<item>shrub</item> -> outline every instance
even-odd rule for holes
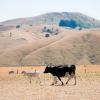
[[[66,27],[76,28],[77,26],[77,24],[75,20],[61,20],[59,24],[59,26]]]
[[[50,34],[45,34],[45,37],[50,37]]]
[[[17,25],[16,28],[20,28],[20,25]]]

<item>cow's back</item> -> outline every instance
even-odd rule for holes
[[[73,63],[73,65],[60,65],[56,66],[59,71],[60,72],[61,72],[65,74],[67,71],[71,76],[71,74],[75,74],[76,67]]]

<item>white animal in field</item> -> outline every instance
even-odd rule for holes
[[[36,77],[40,83],[40,74],[41,72],[36,70],[34,71],[22,71],[21,73],[25,75],[26,77],[27,75],[31,84],[32,77]]]

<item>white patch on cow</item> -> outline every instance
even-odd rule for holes
[[[69,67],[71,67],[70,63],[68,66]]]
[[[51,67],[49,64],[47,67]]]
[[[67,78],[69,76],[69,72],[66,72],[65,75]]]

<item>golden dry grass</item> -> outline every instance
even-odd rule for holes
[[[0,100],[76,100],[99,100],[100,96],[100,67],[96,65],[92,66],[88,65],[86,67],[86,71],[88,72],[84,73],[84,66],[82,65],[78,66],[77,67],[77,86],[73,85],[74,81],[75,80],[70,80],[69,84],[68,85],[60,86],[50,86],[50,85],[52,81],[52,76],[49,74],[41,74],[40,77],[41,83],[40,83],[33,77],[31,85],[29,82],[28,78],[25,76],[18,74],[20,75],[14,74],[16,75],[10,75],[9,77],[8,73],[10,70],[14,70],[16,71],[18,69],[20,73],[23,70],[34,70],[36,69],[42,71],[44,70],[44,66],[35,67],[29,66],[31,67],[1,67],[0,70]],[[65,84],[66,78],[62,78]],[[60,82],[57,83],[60,84]]]

